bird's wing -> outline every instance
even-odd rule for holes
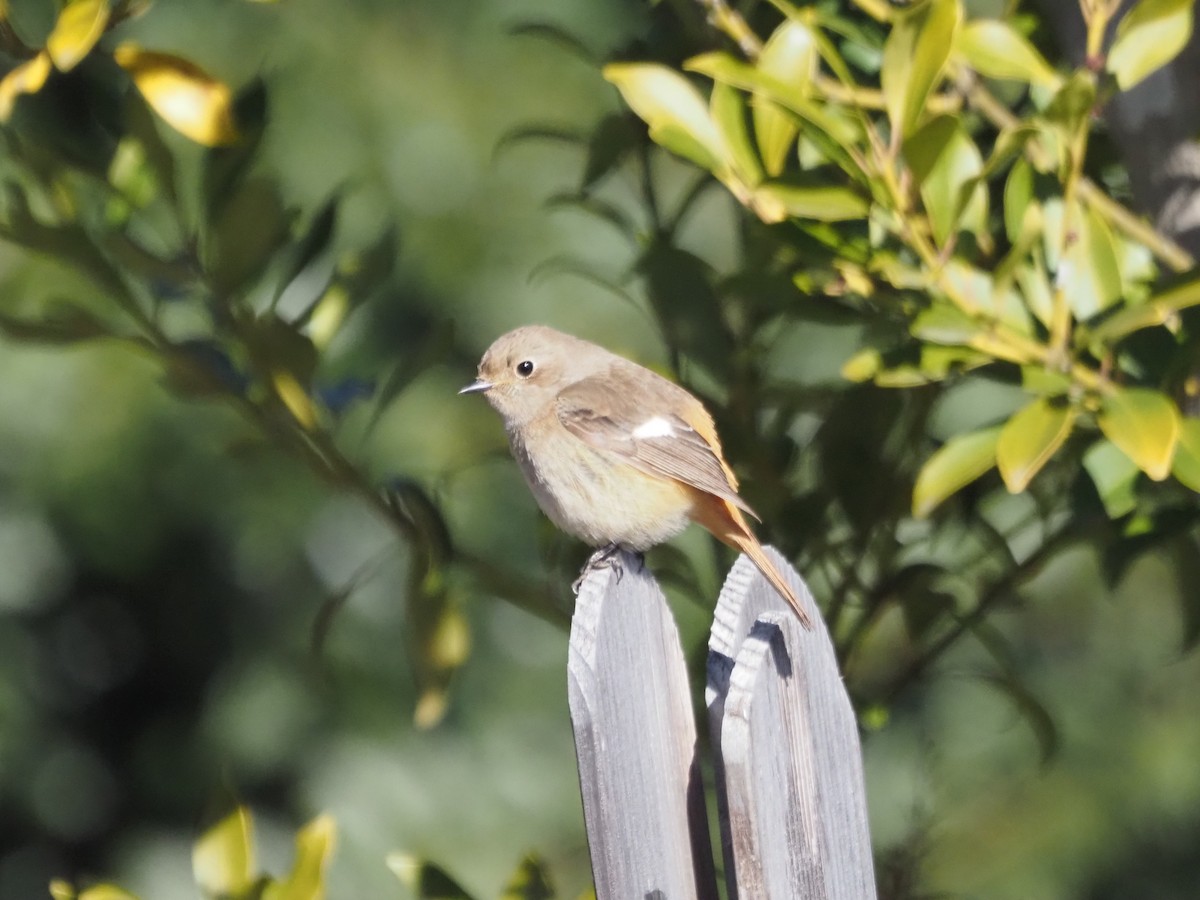
[[[616,367],[578,381],[558,393],[555,408],[558,419],[569,432],[591,446],[612,453],[649,474],[671,478],[721,498],[758,518],[738,495],[736,478],[720,456],[720,446],[713,423],[701,403],[680,387],[647,370]]]

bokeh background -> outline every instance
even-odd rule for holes
[[[596,66],[555,42],[512,31],[523,22],[554,22],[600,59],[662,26],[638,0],[355,0],[341,3],[160,0],[122,36],[187,57],[235,87],[263,78],[270,102],[259,166],[306,217],[341,191],[335,251],[394,235],[395,269],[352,316],[321,364],[327,380],[373,379],[429,344],[445,350],[379,413],[374,428],[347,428],[345,450],[373,479],[415,478],[436,498],[457,545],[549,586],[551,602],[532,612],[465,581],[456,608],[469,627],[470,653],[453,677],[443,716],[428,728],[413,722],[423,693],[410,644],[410,550],[362,499],[317,479],[301,461],[247,436],[247,425],[224,403],[179,397],[155,362],[117,342],[48,347],[0,337],[0,899],[43,897],[51,877],[112,880],[148,899],[194,898],[190,846],[209,817],[233,796],[255,809],[266,870],[285,871],[295,829],[322,810],[336,817],[340,839],[329,882],[331,898],[406,897],[384,858],[395,850],[433,860],[479,897],[495,896],[524,853],[540,853],[562,896],[575,896],[590,883],[565,693],[567,585],[585,550],[550,533],[508,459],[499,422],[479,398],[454,396],[493,337],[521,323],[547,322],[664,369],[671,357],[644,311],[644,285],[629,279],[626,298],[568,269],[581,263],[620,282],[634,253],[613,228],[553,199],[578,187],[585,157],[562,140],[504,140],[517,129],[545,122],[586,131],[621,106]],[[1039,734],[1028,714],[978,676],[993,663],[977,644],[961,640],[922,678],[864,717],[868,791],[881,885],[889,897],[1043,898],[1194,897],[1200,883],[1200,659],[1181,640],[1195,566],[1172,548],[1140,557],[1114,586],[1104,575],[1103,546],[1077,541],[1050,556],[1015,604],[992,616],[1015,650],[1012,663],[1052,724]],[[773,373],[816,395],[849,390],[838,372],[867,327],[859,319],[829,313],[787,330],[770,352]],[[0,244],[1,306],[32,308],[56,296],[86,293],[89,285],[54,258]],[[736,265],[738,208],[712,191],[680,230],[678,243],[716,268]],[[937,397],[943,429],[1014,401],[1003,385]],[[702,597],[715,597],[728,558],[691,533],[677,543]],[[704,641],[705,602],[667,583],[689,648]],[[857,684],[887,681],[890,644],[887,631],[856,660]],[[663,157],[658,172],[667,193],[686,190],[689,168]],[[34,31],[54,8],[32,1],[10,5]],[[637,193],[632,173],[619,173],[605,188],[614,201]],[[332,597],[340,600],[316,652],[311,635]]]

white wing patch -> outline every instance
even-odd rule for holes
[[[675,433],[675,429],[669,420],[660,416],[654,416],[635,428],[632,432],[632,436],[636,439],[645,439],[661,437],[672,437]]]

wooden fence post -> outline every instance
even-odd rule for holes
[[[597,900],[717,900],[716,884],[686,666],[674,620],[655,581],[636,558],[623,553],[618,557],[619,569],[603,568],[590,572],[580,587],[571,629],[568,665],[568,691]]]
[[[727,579],[718,603],[709,646],[707,700],[716,759],[718,805],[729,900],[792,898],[835,900],[872,900],[876,897],[857,723],[837,667],[833,645],[806,586],[781,555],[768,547],[769,554],[794,587],[817,627],[807,633],[746,556],[739,559]]]
[[[832,643],[805,585],[783,557],[767,548],[818,624],[808,633],[747,557],[739,558],[722,591],[710,637],[706,695],[713,738],[717,797],[729,900],[875,900],[875,890],[857,724],[839,674]],[[569,698],[597,900],[717,900],[717,891],[685,661],[674,620],[656,583],[631,555],[619,555],[620,569],[593,570],[582,583],[572,623],[568,664]]]

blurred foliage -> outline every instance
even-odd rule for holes
[[[587,871],[561,686],[569,585],[582,554],[538,518],[484,405],[452,397],[501,329],[542,318],[654,365],[688,385],[712,411],[766,536],[794,561],[822,603],[863,725],[881,878],[886,895],[1114,896],[1136,866],[1121,819],[1094,813],[1095,796],[1200,834],[1189,798],[1200,797],[1193,764],[1200,431],[1194,413],[1199,303],[1193,260],[1129,209],[1126,179],[1095,112],[1166,63],[1188,42],[1193,5],[1142,0],[1111,29],[1116,4],[1084,2],[1092,54],[1070,69],[1051,50],[1037,18],[1014,3],[528,2],[496,14],[488,4],[12,1],[0,4],[0,401],[19,413],[0,441],[0,893],[51,872],[91,884],[95,871],[149,896],[187,888],[176,863],[205,797],[231,781],[263,810],[266,857],[286,849],[293,825],[326,808],[339,824],[340,862],[329,871],[330,894],[561,897],[585,891]],[[318,897],[332,840],[332,818],[321,817],[297,834],[292,874],[284,882],[262,876],[248,812],[224,819],[197,844],[194,876],[208,895]],[[650,566],[680,600],[684,638],[702,661],[707,607],[730,560],[699,534],[655,550]],[[1055,759],[1040,793],[1020,767]],[[1137,845],[1168,860],[1174,843],[1143,836]],[[1129,591],[1141,601],[1113,611],[1096,599]],[[633,114],[617,107],[598,74],[614,84]],[[938,832],[942,817],[964,823],[956,838]]]

